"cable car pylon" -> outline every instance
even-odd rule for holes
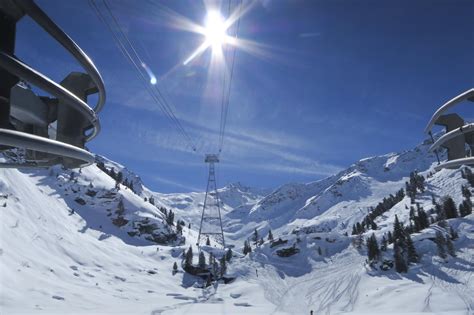
[[[206,244],[208,238],[214,241],[222,246],[222,248],[225,248],[225,242],[221,217],[220,206],[220,202],[218,194],[215,173],[215,163],[219,163],[219,156],[216,154],[206,154],[204,162],[209,164],[209,173],[207,187],[203,206],[200,226],[197,244],[198,247],[201,247],[202,243]]]

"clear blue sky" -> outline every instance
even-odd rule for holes
[[[423,129],[435,109],[445,101],[463,91],[474,86],[474,1],[300,1],[266,0],[257,2],[242,18],[239,37],[257,42],[260,48],[257,54],[237,50],[226,136],[219,169],[219,185],[237,181],[253,186],[272,187],[288,182],[308,182],[324,177],[348,166],[360,158],[408,149],[424,140]],[[185,128],[198,144],[199,154],[193,153],[142,87],[131,67],[117,49],[110,34],[91,9],[86,0],[38,0],[38,4],[89,54],[103,75],[108,95],[106,106],[100,116],[103,128],[102,133],[88,145],[91,150],[124,164],[140,175],[148,186],[157,191],[168,192],[204,190],[207,178],[207,169],[203,161],[203,154],[217,149],[221,102],[209,96],[209,91],[220,91],[219,81],[211,81],[208,76],[210,50],[186,66],[181,64],[203,40],[203,36],[171,27],[169,11],[202,25],[206,15],[205,7],[200,0],[180,1],[110,0],[111,6],[133,42],[159,80],[159,87],[166,92]],[[30,19],[26,18],[18,26],[17,56],[59,81],[71,70],[81,70],[63,49],[47,36]]]

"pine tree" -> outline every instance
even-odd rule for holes
[[[380,253],[378,245],[376,238],[374,234],[372,234],[367,240],[367,247],[368,259],[369,261],[378,260],[380,255]]]
[[[451,240],[455,240],[459,238],[457,237],[459,237],[457,232],[451,227],[453,226],[450,226],[450,236]]]
[[[472,214],[472,201],[471,203],[470,199],[464,199],[462,203],[459,206],[459,210],[461,218],[462,217],[466,216],[470,214]]]
[[[243,254],[246,255],[252,251],[251,247],[248,241],[246,240],[244,243]]]
[[[112,177],[114,180],[116,177],[115,168],[114,170],[113,166],[110,170],[109,174],[111,178]]]
[[[453,243],[449,237],[446,237],[446,246],[448,254],[452,256],[452,257],[456,257],[455,249]]]
[[[358,234],[357,231],[355,223],[353,226],[351,235],[355,235]]]
[[[211,265],[212,270],[212,274],[213,274],[216,279],[218,275],[219,266],[217,261],[214,257]]]
[[[398,244],[398,242],[394,242],[394,254],[395,268],[398,273],[407,272],[408,269],[404,259],[402,255],[401,250]]]
[[[468,187],[464,185],[462,185],[462,193],[463,197],[467,199],[471,198],[472,195]]]
[[[454,218],[458,217],[456,206],[452,198],[448,196],[446,196],[443,201],[443,208],[447,219]]]
[[[358,222],[356,224],[357,234],[360,234],[365,232],[365,228]]]
[[[411,238],[410,235],[407,235],[406,240],[407,255],[407,259],[408,263],[415,263],[419,262],[419,257],[416,251],[415,247]]]
[[[181,235],[182,235],[183,230],[182,229],[182,225],[178,224],[176,227],[177,233]]]
[[[440,231],[437,231],[436,234],[435,242],[436,242],[438,252],[438,256],[444,259],[447,258],[445,246],[446,242],[446,240]]]
[[[166,217],[166,221],[168,225],[174,225],[174,214],[172,210],[170,209]]]
[[[212,282],[211,275],[209,274],[206,281],[206,285],[204,286],[208,287],[212,285]]]
[[[361,234],[356,235],[354,239],[353,240],[353,244],[355,248],[360,249],[361,249],[364,244],[364,239],[362,233],[359,233]]]
[[[420,229],[421,230],[429,227],[429,221],[428,216],[425,211],[421,208],[417,210],[417,218]]]
[[[210,239],[208,236],[206,240],[206,245],[209,246],[211,245],[210,240]]]
[[[227,266],[225,257],[223,256],[220,260],[220,277],[223,277],[225,274],[227,270]]]
[[[191,223],[188,224],[188,229],[191,229]]]
[[[185,267],[191,267],[193,263],[193,253],[191,245],[186,253],[185,258]]]
[[[209,257],[208,261],[210,266],[212,267],[213,264],[215,260],[214,254],[211,252],[209,253]]]
[[[385,234],[382,238],[380,250],[382,251],[386,251],[387,249],[388,243],[386,237],[385,239]]]
[[[271,228],[268,233],[268,240],[271,242],[273,242],[274,238],[271,230]]]
[[[372,220],[370,221],[371,227],[372,230],[377,230],[378,227],[376,223]]]
[[[435,207],[435,211],[437,215],[437,220],[442,220],[446,219],[446,214],[443,208],[440,204],[436,204]]]
[[[392,244],[393,242],[393,237],[391,231],[388,231],[387,236],[387,238],[388,244]]]
[[[417,223],[417,227],[413,226],[412,222],[410,221],[409,225],[405,228],[405,234],[410,234],[419,230],[418,217],[416,223]]]
[[[119,216],[124,214],[125,210],[124,203],[122,198],[120,198],[119,203],[118,203],[116,212]]]
[[[178,266],[176,262],[174,262],[173,267],[173,273],[177,273],[178,269]]]
[[[393,239],[395,242],[399,240],[404,240],[404,229],[401,223],[400,223],[397,215],[395,215],[395,219],[393,231]]]
[[[205,256],[203,251],[202,250],[199,254],[198,264],[201,269],[204,269],[206,266],[206,261]]]
[[[256,245],[259,239],[259,237],[257,229],[255,228],[253,237],[253,241]]]
[[[119,171],[116,176],[116,180],[118,183],[122,183],[123,179],[123,173],[120,171]]]
[[[262,239],[261,237],[258,243],[259,246],[263,245],[264,243],[263,237]]]
[[[233,254],[232,255],[232,251],[229,247],[229,249],[227,249],[225,256],[226,260],[229,262],[231,261]]]

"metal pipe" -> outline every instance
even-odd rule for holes
[[[457,168],[464,165],[474,165],[474,157],[465,157],[467,158],[462,158],[454,160],[448,161],[437,166],[435,168],[436,171],[440,170],[444,168]]]
[[[474,124],[466,124],[466,125],[450,131],[450,132],[446,133],[435,141],[431,147],[430,146],[429,151],[432,151],[443,145],[443,144],[452,139],[463,135],[467,133],[472,132],[474,131]]]
[[[433,115],[425,129],[425,132],[428,133],[433,127],[433,126],[441,115],[446,111],[457,104],[465,100],[469,100],[474,102],[474,88],[471,89],[466,91],[450,100],[441,106]]]
[[[91,134],[87,136],[87,141],[93,139],[100,131],[100,123],[94,111],[84,102],[71,92],[39,72],[35,70],[18,60],[0,51],[0,66],[15,75],[25,80],[56,97],[64,100],[67,104],[75,109],[87,118],[90,123],[93,130]]]
[[[35,4],[33,0],[17,0],[16,4],[22,8],[25,12],[28,15],[39,25],[62,45],[67,50],[73,55],[91,77],[95,84],[99,92],[99,97],[97,103],[93,110],[97,113],[101,111],[105,102],[106,96],[105,88],[103,80],[100,74],[92,61],[74,41],[60,28]]]
[[[75,146],[50,139],[17,131],[4,129],[0,128],[0,143],[11,146],[23,148],[30,150],[38,151],[42,152],[70,158],[78,161],[77,167],[92,164],[94,161],[94,155],[85,150],[79,148]],[[40,165],[43,163],[39,162],[35,165]],[[6,163],[3,165],[10,165],[10,163]],[[26,163],[31,167],[34,165]]]

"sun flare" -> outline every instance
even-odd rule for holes
[[[234,11],[230,10],[226,18],[217,7],[207,7],[206,14],[203,24],[197,24],[183,17],[175,17],[173,25],[179,29],[190,31],[203,36],[203,40],[199,46],[186,58],[182,64],[186,65],[197,58],[209,49],[212,51],[212,59],[219,63],[225,62],[224,54],[225,46],[231,46],[235,49],[241,49],[252,54],[259,54],[264,55],[263,48],[256,43],[250,40],[243,40],[237,37],[240,18],[253,7],[255,2],[249,2],[247,6],[242,6],[242,2]]]
[[[206,19],[205,28],[205,34],[206,42],[214,49],[220,49],[226,42],[228,37],[226,33],[227,28],[225,22],[224,18],[222,16],[219,11],[213,10],[208,12]]]

